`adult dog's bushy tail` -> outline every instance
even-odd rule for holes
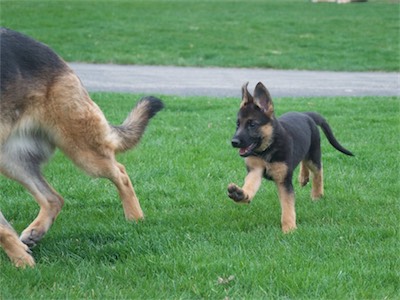
[[[164,107],[163,102],[159,99],[152,96],[148,96],[141,99],[136,105],[121,126],[113,126],[113,128],[117,133],[120,139],[116,151],[118,152],[122,152],[130,149],[134,147],[140,140],[150,119],[159,111]]]
[[[319,114],[314,112],[306,112],[308,113],[304,113],[309,116],[317,125],[321,127],[325,135],[332,146],[339,151],[345,154],[350,156],[354,156],[354,154],[340,145],[340,144],[336,139],[329,125],[325,119]]]

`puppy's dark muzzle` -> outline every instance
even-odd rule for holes
[[[241,142],[239,138],[235,137],[233,137],[233,139],[231,141],[232,146],[236,148],[240,148],[241,144]]]

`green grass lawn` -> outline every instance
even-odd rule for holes
[[[400,71],[399,19],[400,7],[398,0],[371,0],[367,3],[342,5],[328,3],[312,4],[309,0],[229,1],[181,1],[171,0],[133,1],[2,1],[0,24],[30,35],[48,44],[68,61],[80,61],[102,63],[201,66],[248,67],[284,69],[296,69],[362,71],[382,70],[387,71]]]
[[[399,288],[398,223],[399,201],[399,99],[394,97],[276,99],[275,106],[278,115],[290,110],[316,110],[327,118],[340,142],[356,154],[354,158],[345,156],[334,149],[323,139],[323,158],[325,174],[325,197],[317,203],[310,200],[310,186],[301,189],[296,182],[298,229],[294,234],[282,235],[280,228],[280,208],[274,183],[265,181],[252,203],[247,206],[236,205],[225,194],[229,182],[242,183],[246,172],[243,161],[230,145],[239,99],[187,98],[163,97],[167,106],[150,124],[140,145],[134,150],[119,156],[119,160],[127,167],[146,216],[145,220],[138,224],[126,222],[115,188],[105,179],[91,179],[77,169],[59,152],[45,169],[47,179],[66,199],[64,209],[47,235],[33,251],[37,264],[35,269],[16,270],[1,251],[0,299],[92,299],[96,298],[185,299],[397,299]],[[21,186],[1,176],[0,181],[1,209],[19,232],[35,217],[38,207]],[[96,93],[93,97],[112,123],[119,124],[139,97],[135,95]]]
[[[354,159],[339,153],[323,139],[325,196],[320,202],[311,202],[309,185],[301,190],[296,182],[298,229],[294,234],[282,235],[280,227],[280,207],[274,184],[266,180],[250,206],[235,205],[226,195],[226,188],[230,181],[242,185],[246,171],[243,161],[230,145],[239,99],[189,98],[163,97],[167,106],[151,123],[140,145],[133,151],[120,155],[119,159],[127,168],[147,219],[138,224],[126,222],[114,185],[103,179],[93,179],[80,172],[58,151],[45,170],[46,177],[66,201],[62,212],[49,232],[33,252],[37,265],[35,269],[16,270],[0,250],[0,299],[94,299],[125,298],[150,299],[396,299],[400,288],[398,247],[399,181],[399,117],[400,103],[398,97],[276,99],[275,106],[278,115],[290,110],[315,110],[323,114],[344,146],[355,153]],[[50,45],[66,60],[102,63],[273,68],[354,71],[399,71],[400,52],[399,33],[399,2],[390,0],[347,5],[313,4],[306,0],[234,1],[8,1],[0,0],[0,25],[23,32]],[[20,233],[36,215],[39,208],[24,189],[10,180],[0,177],[1,210]],[[120,123],[137,100],[138,95],[97,93],[92,95],[112,123]]]

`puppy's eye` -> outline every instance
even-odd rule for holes
[[[255,128],[257,125],[257,123],[253,120],[249,120],[248,122],[248,126],[251,128]]]
[[[240,125],[240,121],[238,120],[237,120],[236,125],[237,129]]]

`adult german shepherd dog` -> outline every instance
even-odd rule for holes
[[[305,186],[309,182],[310,170],[313,176],[311,197],[315,200],[323,196],[323,170],[321,160],[320,136],[317,125],[321,127],[331,145],[338,150],[346,155],[353,156],[351,152],[342,147],[334,136],[330,127],[322,116],[314,112],[289,112],[276,119],[270,94],[265,86],[261,82],[256,85],[254,92],[254,97],[248,92],[247,83],[242,87],[242,100],[237,119],[237,129],[232,141],[232,146],[240,149],[239,154],[244,157],[248,173],[242,188],[232,183],[228,185],[228,196],[236,202],[248,203],[252,200],[260,186],[263,177],[269,180],[273,180],[277,186],[282,211],[281,220],[282,231],[286,233],[296,229],[295,200],[292,179],[294,169],[301,163],[299,179],[301,186]]]
[[[50,157],[57,146],[79,167],[92,176],[107,178],[113,182],[118,190],[122,203],[126,219],[137,220],[143,218],[143,213],[130,180],[123,165],[116,161],[115,154],[133,148],[139,141],[149,121],[163,106],[162,101],[154,97],[145,97],[140,100],[121,126],[113,126],[109,124],[99,107],[93,102],[77,76],[58,55],[45,45],[17,32],[2,27],[0,31],[1,55],[0,140],[0,171],[6,176],[19,182],[33,195],[40,207],[39,215],[22,233],[19,241],[15,232],[0,213],[0,243],[16,266],[34,265],[34,259],[27,253],[28,248],[36,244],[47,232],[62,208],[64,200],[46,181],[41,172],[41,167]]]

